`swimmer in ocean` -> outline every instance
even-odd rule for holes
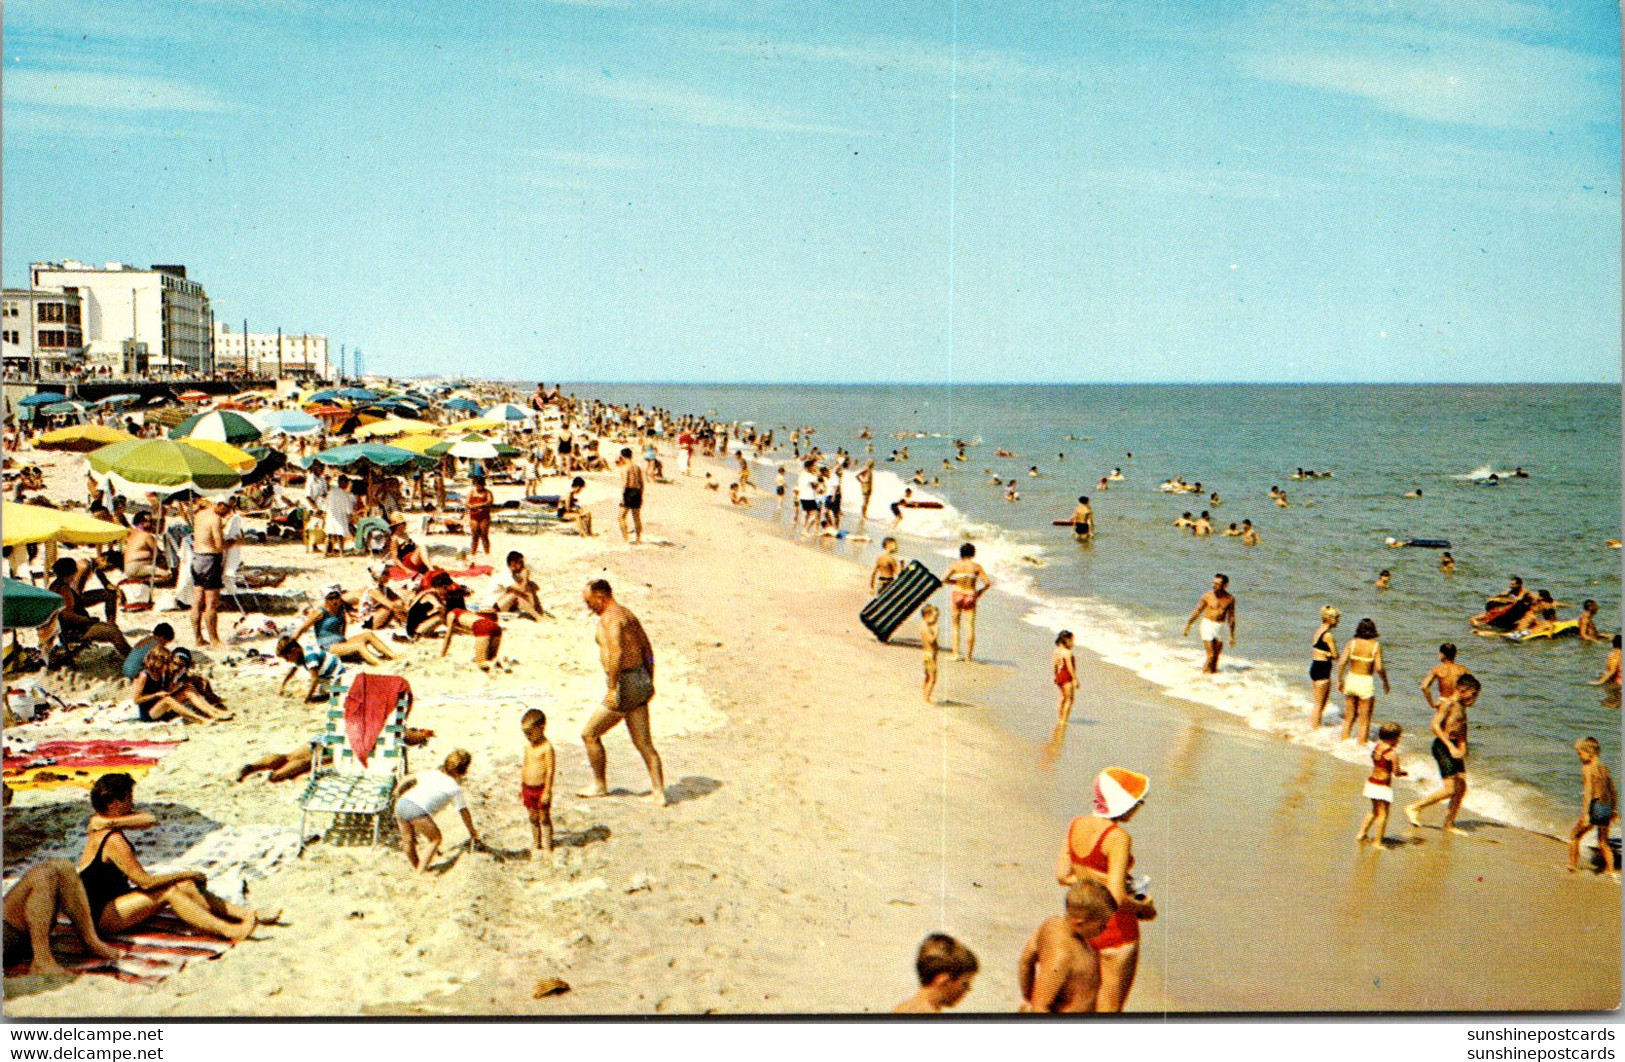
[[[1174,522],[1173,526],[1177,529],[1188,529],[1194,527],[1194,520],[1191,512],[1186,511]]]
[[[1260,540],[1257,532],[1250,520],[1244,519],[1242,523],[1241,539],[1244,545],[1253,546],[1258,544]]]
[[[1391,570],[1383,569],[1373,584],[1376,589],[1385,590],[1390,588],[1391,580]]]
[[[1439,565],[1441,573],[1446,574],[1454,574],[1455,570],[1455,561],[1450,551],[1445,551],[1441,556]]]
[[[1406,498],[1423,498],[1423,493],[1421,489],[1417,488],[1402,495]]]

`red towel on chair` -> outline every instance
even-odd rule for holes
[[[400,677],[362,672],[352,683],[345,700],[345,724],[348,740],[361,765],[365,767],[378,738],[402,695],[406,696],[409,710],[411,694],[410,685]]]

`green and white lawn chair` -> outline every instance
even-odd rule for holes
[[[306,821],[312,811],[340,816],[372,817],[372,846],[378,845],[382,819],[390,808],[396,786],[408,771],[404,721],[412,699],[409,688],[401,693],[364,767],[350,744],[345,725],[344,697],[348,692],[348,683],[330,696],[324,730],[314,743],[311,777],[299,801],[301,809],[300,841],[301,853],[306,840]]]

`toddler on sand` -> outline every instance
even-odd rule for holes
[[[1074,635],[1068,630],[1062,630],[1057,636],[1052,660],[1053,680],[1059,691],[1057,726],[1064,726],[1069,720],[1077,687],[1078,669],[1074,651]]]
[[[521,783],[521,799],[531,821],[535,848],[550,853],[554,846],[551,810],[555,764],[555,751],[546,737],[546,716],[541,710],[531,709],[522,716],[521,727],[528,743],[524,753]]]
[[[925,605],[921,611],[921,620],[920,636],[923,649],[923,688],[925,703],[930,704],[934,703],[934,692],[938,675],[937,660],[939,651],[938,628],[939,611],[934,605]]]
[[[1582,765],[1583,790],[1581,815],[1571,834],[1567,871],[1576,871],[1582,839],[1595,828],[1606,871],[1617,880],[1619,872],[1609,840],[1610,827],[1617,817],[1617,793],[1611,774],[1600,758],[1600,743],[1594,737],[1586,737],[1577,742],[1574,747]]]
[[[1363,819],[1356,837],[1357,842],[1365,840],[1369,829],[1375,824],[1375,830],[1370,843],[1374,847],[1380,849],[1384,846],[1385,831],[1393,799],[1392,779],[1405,776],[1406,772],[1397,765],[1397,748],[1403,728],[1395,722],[1385,722],[1378,729],[1378,740],[1372,751],[1373,770],[1365,785],[1363,795],[1371,801],[1371,807]]]

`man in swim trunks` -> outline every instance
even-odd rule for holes
[[[1468,673],[1465,667],[1456,662],[1457,649],[1455,645],[1447,642],[1439,645],[1439,654],[1440,662],[1431,669],[1421,684],[1422,693],[1432,711],[1437,708],[1431,689],[1435,684],[1440,699],[1454,695],[1457,679]]]
[[[654,658],[650,642],[638,618],[613,599],[612,589],[607,580],[597,579],[588,584],[582,596],[588,608],[601,619],[596,634],[608,688],[602,704],[585,725],[582,736],[595,784],[577,794],[584,798],[607,796],[607,757],[601,738],[623,720],[631,741],[643,759],[652,782],[651,801],[660,806],[666,806],[662,761],[651,739],[648,705],[655,692],[653,680]]]
[[[622,470],[622,497],[618,517],[618,521],[623,541],[628,539],[627,521],[629,514],[636,534],[632,538],[633,543],[641,543],[642,528],[641,515],[644,485],[643,469],[633,460],[631,448],[622,448],[616,463]]]
[[[191,565],[195,591],[191,612],[191,619],[195,641],[198,646],[219,645],[218,622],[219,599],[224,577],[224,522],[215,505],[205,499],[199,502],[193,518],[193,552]]]
[[[856,475],[861,491],[862,501],[861,518],[867,518],[867,513],[873,489],[875,461],[871,458],[867,460],[864,466]]]
[[[1078,503],[1071,517],[1075,538],[1081,541],[1091,539],[1094,531],[1092,507],[1088,496],[1079,496]]]
[[[1212,587],[1201,599],[1186,623],[1183,634],[1188,635],[1192,625],[1201,620],[1200,637],[1208,653],[1202,672],[1209,674],[1217,674],[1225,629],[1228,624],[1230,648],[1235,648],[1236,608],[1235,598],[1227,591],[1228,575],[1215,574]]]
[[[1471,673],[1463,673],[1455,681],[1454,694],[1439,697],[1431,725],[1434,736],[1431,751],[1440,771],[1443,787],[1437,794],[1406,807],[1406,815],[1413,826],[1422,826],[1419,812],[1437,803],[1449,801],[1442,828],[1450,833],[1465,834],[1454,825],[1467,790],[1466,768],[1467,742],[1467,710],[1478,700],[1481,690],[1480,682]]]
[[[1116,912],[1117,904],[1105,886],[1089,878],[1072,885],[1066,896],[1066,914],[1044,920],[1024,947],[1018,966],[1018,977],[1023,1000],[1021,1011],[1044,1013],[1079,1013],[1095,1011],[1100,984],[1100,960],[1088,942],[1102,933]]]

